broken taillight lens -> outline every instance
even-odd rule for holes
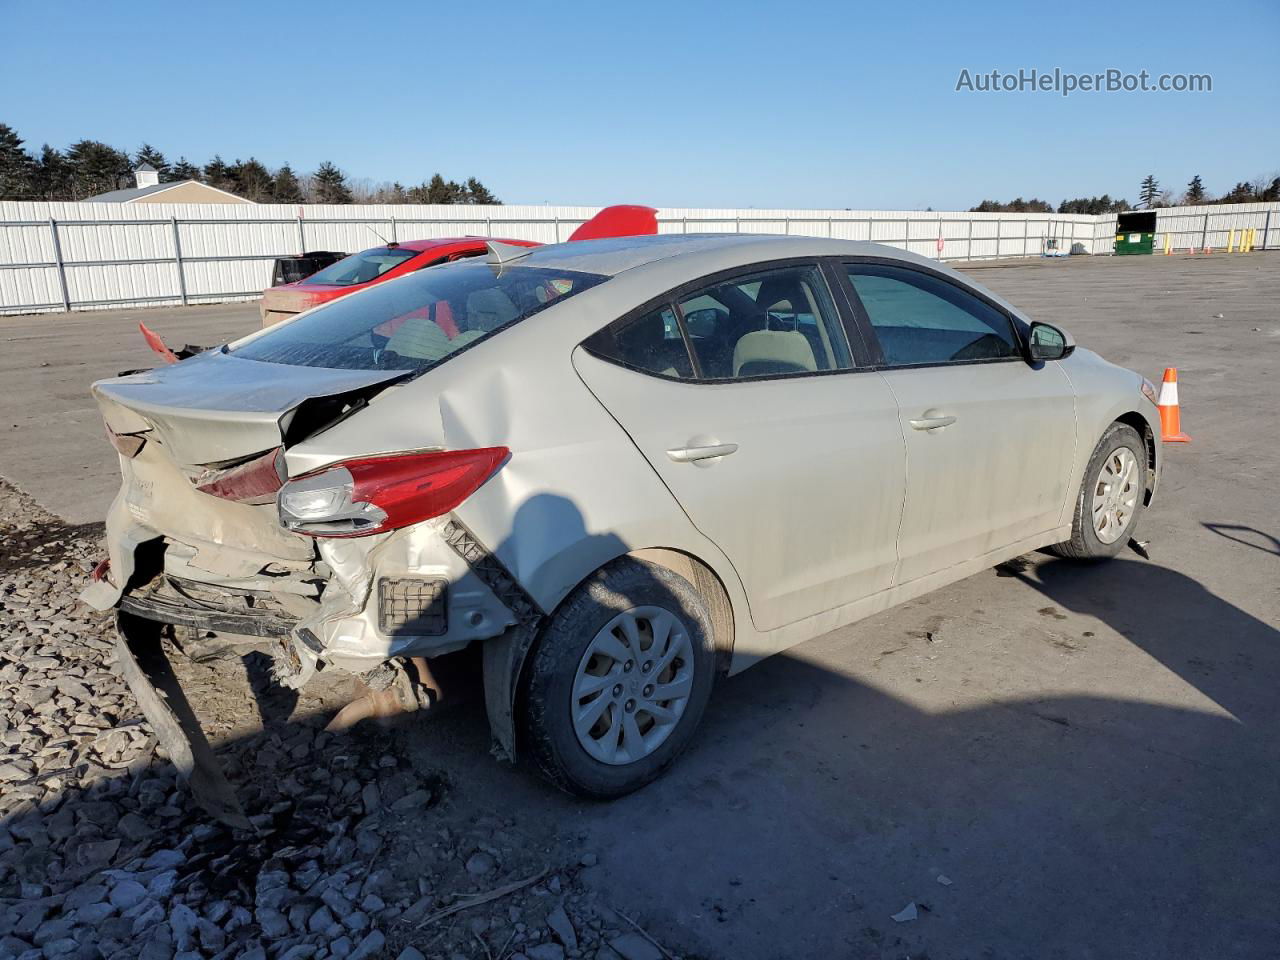
[[[244,463],[217,471],[211,471],[196,484],[198,491],[225,499],[245,503],[258,504],[271,502],[282,486],[287,475],[283,447],[278,447]]]
[[[285,483],[276,496],[281,524],[292,531],[318,537],[351,537],[375,534],[414,524],[450,512],[486,482],[510,453],[506,446],[471,450],[389,455],[346,460]]]

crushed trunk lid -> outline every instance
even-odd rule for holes
[[[309,401],[343,398],[356,393],[368,395],[406,375],[402,370],[343,370],[269,363],[239,358],[219,348],[202,353],[176,364],[95,383],[92,389],[109,427],[119,435],[153,430],[174,461],[184,465],[214,464],[238,460],[270,449],[285,442],[300,408]]]

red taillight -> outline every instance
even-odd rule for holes
[[[197,489],[201,492],[229,500],[247,503],[269,503],[281,487],[287,474],[284,461],[284,447],[278,447],[256,458],[236,466],[212,473],[197,484]]]
[[[427,520],[452,511],[489,479],[510,452],[505,446],[459,451],[388,455],[347,460],[287,482],[281,489],[277,498],[281,524],[291,530],[313,536],[353,537],[379,533]]]

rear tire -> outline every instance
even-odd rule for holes
[[[572,592],[547,623],[533,653],[520,709],[529,753],[541,774],[567,792],[596,800],[623,796],[651,782],[667,769],[691,742],[711,694],[716,666],[710,615],[705,601],[688,581],[664,567],[625,557],[606,566]]]
[[[1135,531],[1143,510],[1148,478],[1148,466],[1146,446],[1141,436],[1131,426],[1116,422],[1109,427],[1098,444],[1087,466],[1075,506],[1071,539],[1048,548],[1063,558],[1091,561],[1111,558],[1121,551]]]

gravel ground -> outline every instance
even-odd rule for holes
[[[659,960],[675,956],[601,901],[578,874],[597,863],[593,851],[523,837],[514,820],[454,809],[446,776],[408,764],[398,732],[366,726],[341,737],[321,730],[328,714],[323,699],[253,685],[252,657],[193,663],[175,656],[175,666],[256,828],[242,833],[212,822],[195,804],[156,744],[129,691],[113,670],[112,619],[77,603],[76,596],[96,559],[98,527],[69,527],[0,481],[0,958],[94,958],[293,960],[444,957],[495,960]]]

